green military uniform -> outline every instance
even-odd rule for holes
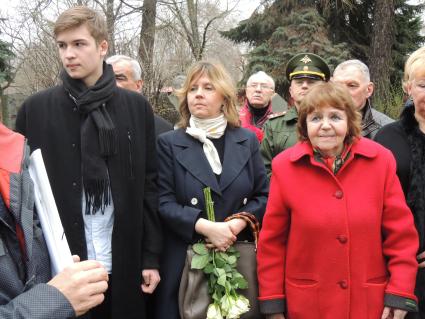
[[[264,137],[260,148],[262,157],[267,170],[268,176],[270,179],[271,171],[271,162],[274,157],[282,151],[289,147],[294,145],[297,141],[297,132],[296,128],[298,120],[298,116],[296,108],[292,106],[288,111],[279,113],[272,114],[263,127]]]
[[[284,150],[292,146],[298,141],[297,130],[298,115],[296,107],[292,107],[285,112],[278,113],[271,115],[269,119],[263,127],[264,135],[261,145],[261,153],[269,179],[271,175],[271,162],[274,157]],[[286,76],[289,81],[293,79],[306,78],[324,81],[328,81],[330,77],[330,71],[328,66],[322,58],[312,53],[302,53],[296,55],[288,61],[286,68]]]

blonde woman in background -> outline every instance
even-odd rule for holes
[[[378,143],[380,143],[392,151],[397,163],[397,174],[399,178],[408,204],[413,214],[417,231],[419,235],[418,265],[419,267],[416,282],[416,288],[415,293],[418,298],[419,304],[419,314],[410,314],[409,318],[425,318],[425,48],[423,47],[414,52],[407,60],[405,66],[403,82],[403,88],[409,96],[409,100],[402,111],[399,120],[384,127],[380,130],[375,138]]]

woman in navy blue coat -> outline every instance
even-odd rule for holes
[[[165,240],[161,263],[161,282],[158,288],[156,298],[156,318],[180,319],[178,307],[178,291],[188,245],[204,237],[215,249],[224,251],[237,240],[253,240],[245,219],[237,218],[224,222],[226,217],[243,212],[261,222],[265,209],[268,192],[268,184],[265,169],[259,151],[259,145],[255,135],[246,129],[240,128],[236,104],[235,90],[229,75],[220,65],[201,61],[192,66],[188,73],[185,84],[180,92],[180,109],[181,119],[178,129],[160,136],[158,142],[160,204],[159,211],[164,226]],[[204,206],[203,188],[210,186],[214,203],[216,222],[208,222]]]

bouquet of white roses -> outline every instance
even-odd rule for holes
[[[207,277],[209,294],[213,302],[208,306],[207,315],[207,319],[220,319],[224,318],[231,319],[237,319],[243,314],[249,311],[250,307],[249,300],[245,297],[236,291],[240,289],[247,289],[247,282],[243,276],[236,268],[238,259],[240,254],[234,247],[230,247],[226,252],[217,252],[213,249],[208,249],[205,243],[201,242],[193,245],[194,254],[191,264],[191,268],[202,270]],[[205,202],[207,217],[210,221],[215,221],[214,211],[210,188],[208,187],[204,189]]]

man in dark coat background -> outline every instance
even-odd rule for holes
[[[332,77],[332,81],[342,84],[346,86],[352,98],[356,108],[362,114],[362,136],[373,139],[381,127],[387,124],[394,122],[394,120],[372,107],[370,100],[374,90],[374,83],[370,81],[370,74],[369,69],[361,60],[348,60],[339,64],[335,69]]]
[[[136,60],[124,55],[115,55],[106,59],[106,63],[110,64],[113,68],[117,85],[119,87],[130,90],[140,93],[143,87],[144,82],[142,69],[140,65]],[[157,137],[162,133],[172,130],[173,128],[172,124],[163,118],[156,114],[154,114],[155,128],[155,136]]]
[[[106,59],[106,63],[110,64],[113,68],[115,75],[117,86],[140,94],[144,83],[142,74],[143,74],[141,66],[136,60],[124,55],[115,55]],[[165,132],[173,130],[173,125],[169,122],[158,115],[154,114],[155,128],[155,136],[157,140],[159,135]],[[151,295],[146,299],[148,304],[146,308],[148,318],[154,318],[154,312],[153,307],[155,295]]]
[[[109,286],[104,303],[90,311],[91,318],[146,318],[143,293],[152,293],[159,282],[159,258],[162,242],[162,235],[159,218],[157,214],[156,159],[153,113],[150,105],[142,95],[117,87],[112,67],[103,61],[108,49],[106,21],[98,13],[86,7],[74,7],[63,12],[56,21],[54,31],[59,53],[64,69],[61,74],[63,84],[38,93],[27,99],[18,113],[16,128],[27,137],[31,150],[41,148],[47,171],[59,212],[72,253],[78,255],[83,259],[95,259],[102,263],[110,274]]]

